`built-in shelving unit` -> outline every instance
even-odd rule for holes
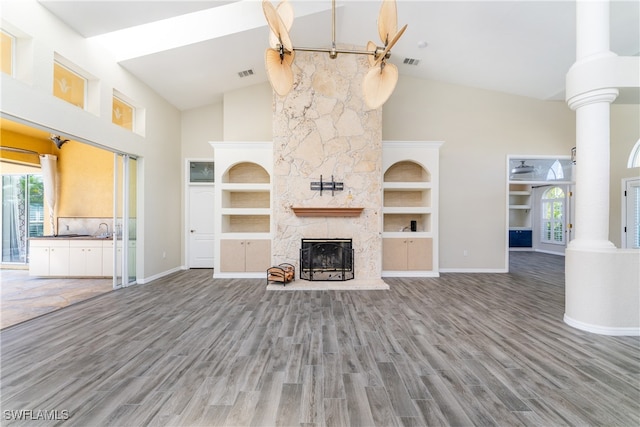
[[[532,248],[532,235],[531,196],[532,192],[531,185],[522,183],[509,183],[509,248]]]
[[[383,143],[383,243],[383,276],[438,276],[438,255],[437,251],[438,225],[438,175],[440,142],[388,142]]]
[[[263,277],[266,270],[270,265],[272,209],[271,184],[272,151],[270,143],[240,142],[212,142],[216,164],[215,213],[215,248],[217,255],[214,264],[214,277]]]

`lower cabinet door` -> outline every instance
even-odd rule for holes
[[[401,238],[383,238],[383,270],[396,271],[402,271],[407,270],[407,239]]]
[[[245,271],[245,240],[227,239],[222,239],[220,242],[220,268],[222,272],[241,272]]]
[[[270,252],[271,246],[270,240],[247,240],[245,243],[245,257],[246,255],[245,268],[245,272],[264,272],[270,267],[271,261],[271,256]]]
[[[49,274],[52,276],[69,276],[70,256],[70,251],[68,243],[65,246],[62,245],[53,247],[55,246],[50,247],[49,268]]]
[[[29,257],[29,274],[33,276],[49,276],[49,257],[50,247],[43,247],[32,244],[30,248]]]
[[[428,271],[433,269],[433,240],[429,238],[411,238],[407,240],[407,270],[413,270]]]

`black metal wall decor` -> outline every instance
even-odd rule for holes
[[[344,182],[335,182],[332,174],[330,182],[324,182],[321,174],[319,182],[311,182],[310,187],[311,190],[320,191],[320,196],[323,190],[330,190],[333,196],[335,191],[342,191],[344,188]]]

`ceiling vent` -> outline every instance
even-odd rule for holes
[[[255,73],[254,72],[252,69],[247,69],[249,70],[243,70],[245,71],[238,72],[239,77],[242,78],[246,77],[251,76]]]
[[[418,65],[420,61],[419,59],[409,58],[405,58],[403,62],[404,64],[408,65],[412,65],[416,66]]]

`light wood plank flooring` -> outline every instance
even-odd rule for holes
[[[640,424],[640,340],[636,337],[605,337],[572,329],[562,322],[564,306],[563,258],[552,255],[513,253],[510,274],[446,274],[434,279],[388,279],[389,291],[265,291],[265,280],[211,280],[211,270],[188,270],[151,283],[108,293],[1,331],[1,357],[2,425],[137,426],[405,426],[436,425],[553,426],[557,425],[636,426]],[[32,410],[31,418],[50,410],[69,420],[24,422],[11,420],[21,410]]]

